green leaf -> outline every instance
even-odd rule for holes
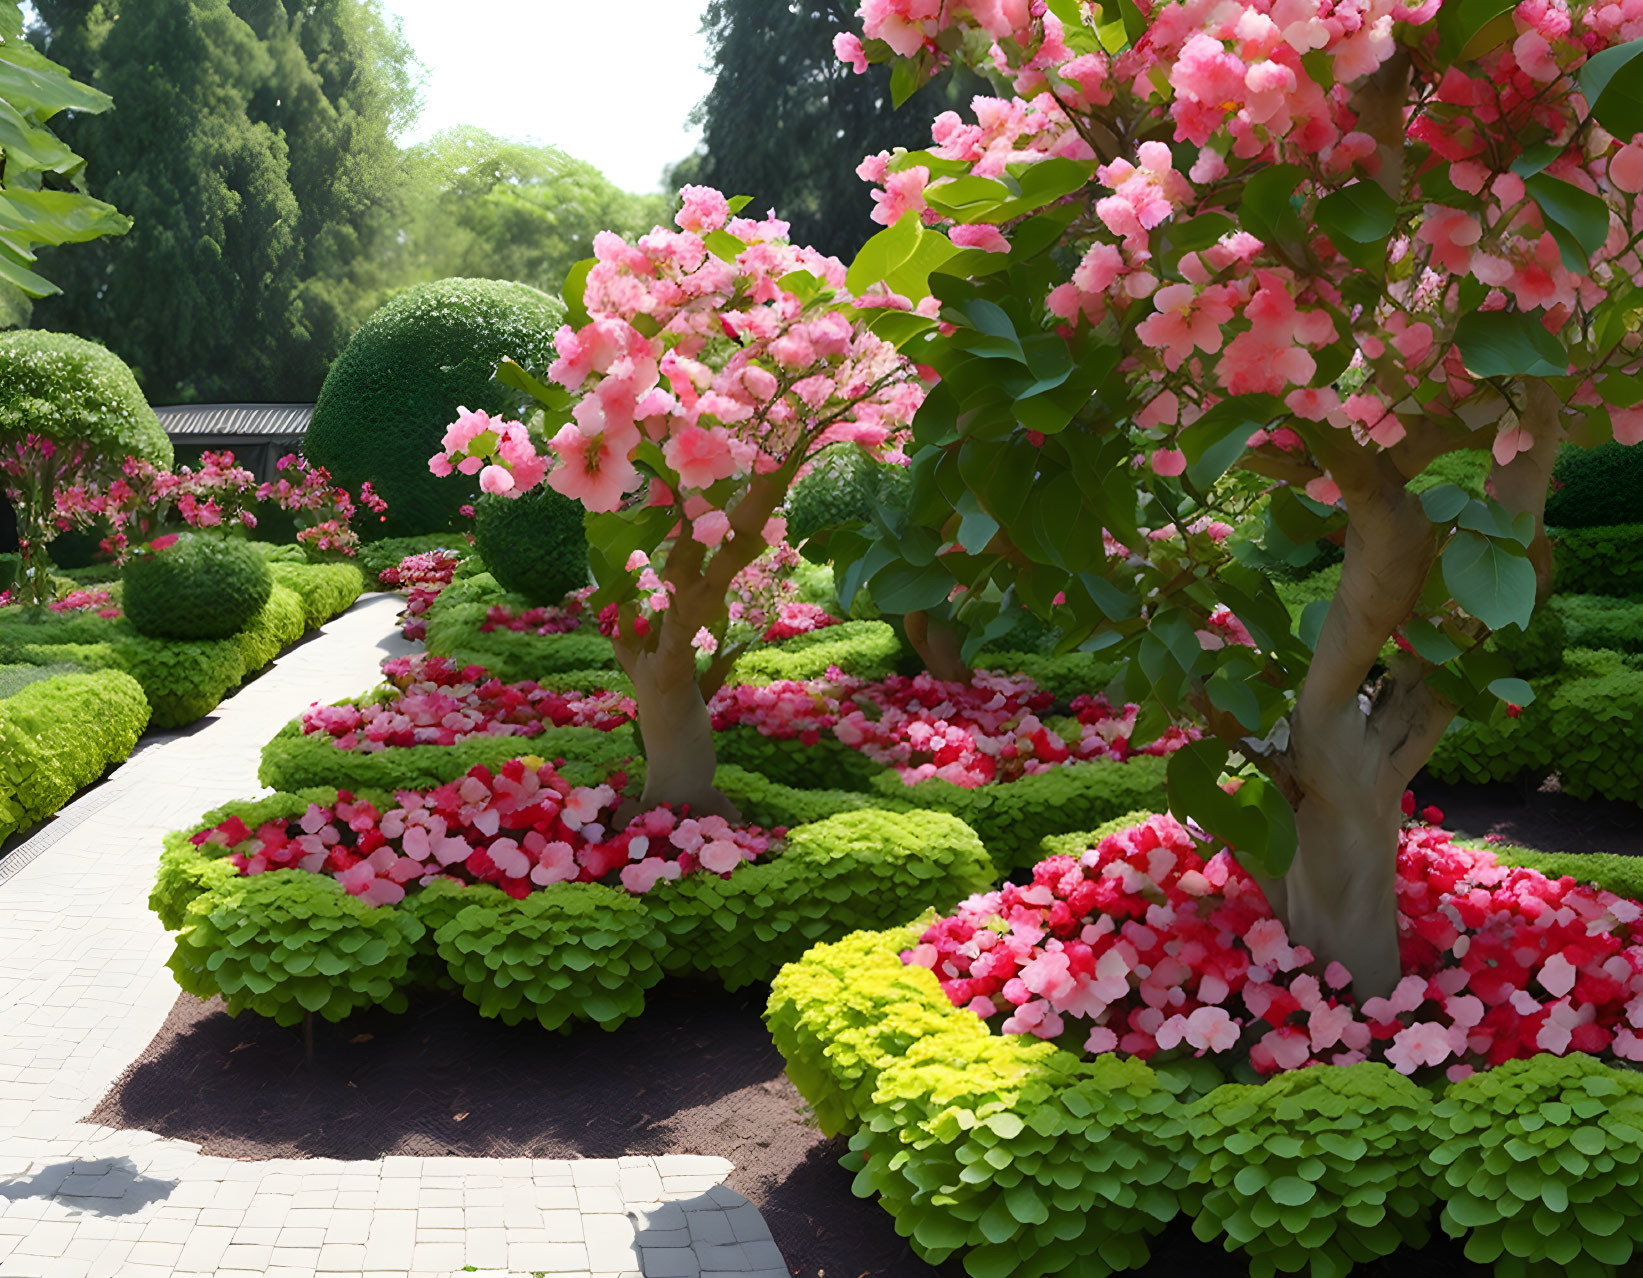
[[[1542,212],[1544,221],[1559,247],[1564,265],[1570,271],[1583,274],[1590,270],[1589,257],[1603,246],[1609,231],[1609,212],[1604,200],[1562,180],[1538,172],[1526,180],[1525,187]]]
[[[1188,817],[1232,846],[1241,863],[1269,877],[1280,877],[1293,861],[1299,843],[1292,810],[1273,785],[1263,777],[1245,778],[1236,794],[1227,794],[1217,783],[1229,753],[1226,745],[1210,737],[1189,743],[1171,756],[1167,769],[1167,789],[1171,811],[1182,817]]]
[[[1238,212],[1240,222],[1244,229],[1265,242],[1303,242],[1307,236],[1291,200],[1308,176],[1305,170],[1294,164],[1276,164],[1258,173],[1246,183]]]
[[[1592,116],[1609,132],[1623,139],[1643,131],[1643,39],[1636,39],[1600,52],[1586,61],[1578,73],[1580,88],[1590,105]]]
[[[1421,657],[1435,665],[1441,665],[1460,655],[1461,649],[1441,630],[1423,618],[1413,618],[1403,626],[1403,635]]]
[[[1500,629],[1514,623],[1527,628],[1534,608],[1536,589],[1535,569],[1523,555],[1510,553],[1493,540],[1473,531],[1461,531],[1445,546],[1441,559],[1444,586],[1459,605],[1492,629]]]
[[[882,611],[900,615],[934,607],[947,599],[955,583],[950,573],[937,562],[920,567],[904,563],[892,563],[873,576],[869,584],[871,599]]]
[[[1440,33],[1439,56],[1443,64],[1472,59],[1511,39],[1515,30],[1511,18],[1515,5],[1514,0],[1451,0],[1439,10],[1438,27]]]
[[[131,221],[108,203],[74,192],[20,190],[13,188],[0,192],[0,230],[13,231],[37,243],[50,244],[79,243],[110,234],[123,234],[131,227]]]
[[[1422,492],[1419,498],[1428,520],[1435,524],[1446,525],[1456,517],[1471,499],[1469,494],[1456,484],[1444,483]]]
[[[957,251],[945,235],[923,228],[918,214],[908,211],[895,224],[867,239],[847,271],[846,286],[853,295],[862,296],[874,284],[880,283],[916,302],[930,295],[928,276]]]
[[[1457,324],[1455,339],[1467,371],[1478,378],[1519,376],[1558,377],[1567,374],[1568,355],[1561,342],[1545,328],[1541,320],[1544,312],[1537,309],[1529,312],[1510,311],[1474,312],[1464,315]]]
[[[1330,604],[1329,600],[1314,600],[1307,604],[1303,610],[1297,628],[1297,634],[1309,650],[1315,650]]]
[[[1272,395],[1252,394],[1231,397],[1220,402],[1182,431],[1179,437],[1180,446],[1189,461],[1185,477],[1202,491],[1214,484],[1241,455],[1250,436],[1285,411],[1282,402]]]
[[[1319,201],[1316,213],[1318,223],[1337,247],[1345,251],[1348,244],[1375,245],[1386,240],[1396,223],[1397,205],[1374,181],[1359,181],[1333,192]]]
[[[1524,706],[1532,703],[1534,699],[1534,692],[1530,684],[1520,678],[1509,677],[1492,680],[1488,686],[1488,690],[1504,702]]]
[[[0,280],[15,286],[30,297],[39,298],[61,293],[60,289],[48,280],[23,266],[16,260],[15,255],[0,244]]]
[[[575,263],[567,273],[562,290],[562,295],[567,313],[567,321],[572,328],[579,329],[590,323],[590,317],[586,309],[585,298],[588,275],[597,261],[593,258],[586,258]]]
[[[570,393],[562,388],[539,381],[513,359],[504,357],[500,362],[494,375],[496,380],[534,398],[544,406],[558,411],[569,407],[572,397]]]
[[[40,54],[25,42],[17,41],[0,45],[0,97],[24,111],[31,111],[38,121],[44,122],[62,110],[96,114],[107,110],[113,102],[107,94],[72,79],[64,69]]]

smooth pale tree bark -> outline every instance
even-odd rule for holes
[[[939,681],[967,683],[971,680],[973,673],[961,655],[961,643],[957,632],[945,621],[922,610],[906,613],[902,621],[908,641],[929,673]]]
[[[1395,872],[1401,797],[1456,712],[1425,681],[1433,666],[1404,652],[1370,691],[1365,685],[1385,643],[1414,608],[1439,550],[1434,526],[1428,522],[1398,463],[1420,469],[1432,453],[1435,423],[1417,423],[1408,449],[1374,455],[1341,453],[1331,461],[1349,516],[1341,582],[1323,624],[1312,663],[1300,689],[1286,747],[1258,762],[1280,785],[1295,814],[1300,850],[1284,878],[1262,884],[1293,942],[1304,945],[1321,961],[1339,960],[1350,970],[1358,998],[1388,994],[1400,978],[1396,919]],[[1544,381],[1524,383],[1522,419],[1534,435],[1534,447],[1492,470],[1490,486],[1497,501],[1514,513],[1533,513],[1537,524],[1529,552],[1540,600],[1551,592],[1551,553],[1542,516],[1553,462],[1563,435],[1559,422],[1560,402]]]

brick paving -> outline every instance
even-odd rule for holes
[[[192,728],[147,744],[98,788],[82,796],[21,850],[0,861],[0,1278],[245,1278],[536,1273],[586,1278],[786,1278],[787,1270],[756,1207],[721,1183],[733,1167],[723,1159],[682,1154],[584,1160],[387,1157],[373,1162],[317,1159],[244,1162],[203,1155],[193,1144],[79,1122],[152,1039],[178,995],[166,962],[172,942],[146,905],[162,836],[223,802],[261,792],[254,776],[261,745],[306,704],[357,694],[376,682],[380,660],[409,650],[393,628],[398,599],[369,595]]]

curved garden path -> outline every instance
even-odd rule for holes
[[[179,993],[164,963],[172,943],[146,905],[162,835],[227,800],[260,793],[255,777],[260,745],[306,704],[357,694],[376,680],[381,659],[407,651],[394,626],[397,596],[368,595],[191,729],[150,739],[100,787],[83,795],[0,863],[0,1278],[159,1278],[162,1274],[306,1278],[310,1275],[443,1275],[464,1271],[687,1278],[713,1274],[784,1278],[787,1271],[758,1210],[720,1183],[733,1167],[722,1158],[679,1155],[583,1160],[386,1157],[377,1161],[301,1160],[242,1162],[204,1155],[192,1144],[80,1121],[158,1032]]]

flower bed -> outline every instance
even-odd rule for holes
[[[846,812],[791,829],[778,845],[763,833],[653,811],[614,835],[601,824],[616,796],[613,787],[572,787],[549,766],[509,765],[495,776],[483,770],[429,793],[361,797],[322,788],[227,807],[206,817],[197,831],[169,835],[151,905],[179,940],[170,965],[184,988],[203,996],[221,993],[233,1014],[248,1009],[289,1024],[312,1012],[337,1020],[363,1005],[404,1006],[405,991],[418,980],[454,983],[487,1015],[559,1028],[584,1019],[612,1027],[642,1010],[644,991],[667,971],[713,974],[732,987],[767,978],[810,945],[860,926],[879,926],[927,904],[948,904],[988,881],[993,871],[975,835],[953,819],[935,813]]]

